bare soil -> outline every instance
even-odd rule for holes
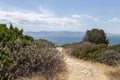
[[[57,50],[58,50],[65,55],[66,59],[66,61],[68,69],[68,78],[63,80],[108,80],[108,78],[106,74],[110,69],[111,71],[111,67],[108,66],[103,64],[93,62],[81,60],[70,55],[68,54],[70,53],[66,53],[64,49],[62,47],[58,47]]]

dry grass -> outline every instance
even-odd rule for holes
[[[102,78],[102,76],[101,76],[101,80],[120,80],[120,65],[115,67],[116,66],[111,66],[99,63],[95,62],[90,62],[93,64],[95,65],[93,66],[100,68],[100,69],[102,73],[103,74],[105,74],[103,76],[105,79]],[[99,74],[99,73],[98,72],[98,74]]]
[[[120,66],[118,67],[117,67],[113,70],[108,73],[109,79],[110,80],[120,80]]]
[[[25,77],[17,80],[44,80],[44,78],[40,76],[35,76],[31,78]]]

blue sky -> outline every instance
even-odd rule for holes
[[[82,31],[82,32],[87,30],[88,29],[97,28],[104,29],[106,32],[111,33],[120,34],[120,0],[0,0],[0,23],[7,23],[7,24],[11,22],[12,23],[16,26],[20,28],[22,28],[26,31]]]

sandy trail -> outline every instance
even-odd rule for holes
[[[65,52],[65,51],[62,47],[58,47],[57,50],[58,50],[65,55],[66,59],[66,61],[68,69],[68,79],[66,80],[108,80],[107,76],[105,74],[110,68],[107,66],[102,64],[89,62],[87,61],[81,60],[71,56]]]

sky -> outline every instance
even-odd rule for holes
[[[18,27],[24,29],[24,31],[81,31],[83,32],[89,29],[96,28],[102,29],[106,32],[109,33],[120,34],[120,0],[0,0],[0,23],[4,23],[8,24],[11,23]]]

